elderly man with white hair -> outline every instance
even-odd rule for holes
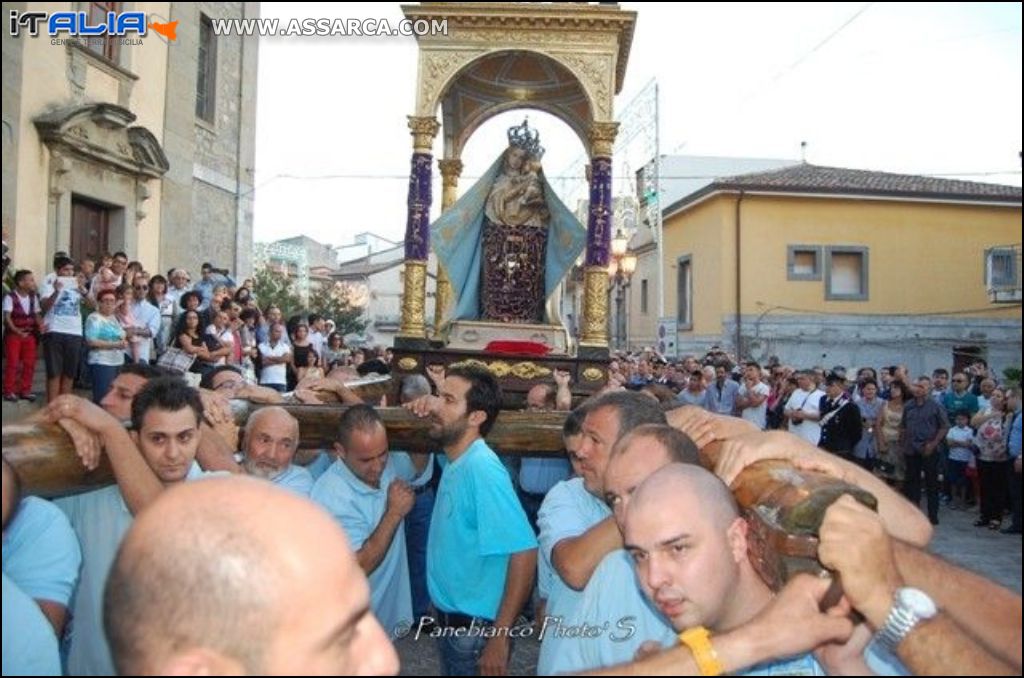
[[[228,471],[232,473],[242,473],[268,480],[278,486],[308,497],[313,487],[313,477],[307,469],[292,462],[299,443],[299,422],[283,408],[278,406],[266,406],[255,410],[247,419],[243,432],[241,452],[235,456],[220,436],[203,436],[197,458],[205,471]]]
[[[168,275],[169,284],[166,293],[167,298],[172,300],[176,315],[180,310],[180,297],[192,289],[189,280],[189,273],[183,268],[175,268],[170,271]]]

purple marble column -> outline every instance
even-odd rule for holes
[[[432,155],[428,153],[413,152],[408,195],[408,211],[405,241],[405,260],[427,261],[429,253],[429,239],[430,211],[432,199]]]
[[[608,157],[594,157],[591,164],[592,170],[590,188],[590,198],[587,229],[586,266],[601,266],[605,267],[609,264],[612,214],[612,160]]]

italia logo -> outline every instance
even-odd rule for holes
[[[132,35],[145,36],[150,28],[171,42],[175,40],[178,21],[168,22],[147,22],[146,14],[142,12],[107,12],[105,20],[91,21],[87,12],[22,12],[10,10],[9,27],[11,36],[18,37],[25,31],[29,35],[35,37],[42,32],[51,37],[58,37],[62,34],[79,37],[122,36]]]

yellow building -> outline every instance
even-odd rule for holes
[[[665,309],[676,324],[677,354],[704,354],[714,343],[763,362],[774,354],[786,363],[804,366],[908,364],[914,374],[959,365],[970,356],[984,356],[996,368],[1021,364],[1021,188],[1015,187],[801,164],[791,167],[721,179],[669,206],[664,213]]]
[[[184,265],[197,274],[200,261],[247,274],[252,250],[252,171],[254,167],[257,39],[216,33],[213,23],[223,19],[259,17],[258,3],[66,2],[61,3],[4,3],[5,19],[22,27],[15,35],[10,28],[3,32],[3,163],[2,212],[4,233],[12,249],[14,266],[45,274],[56,251],[69,252],[74,259],[122,250],[153,273]],[[86,38],[64,32],[52,36],[47,33],[48,20],[57,16],[95,28],[126,17],[148,27],[146,31]],[[28,26],[33,17],[42,19],[34,31]]]

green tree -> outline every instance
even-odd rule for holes
[[[349,287],[345,283],[339,282],[315,287],[311,290],[308,307],[309,312],[315,312],[335,322],[336,330],[343,335],[361,333],[366,329],[367,323],[363,316],[364,307],[352,305]]]
[[[277,306],[281,309],[284,319],[305,310],[300,296],[297,292],[291,278],[286,274],[266,266],[256,271],[254,278],[254,293],[262,310],[272,305]]]

